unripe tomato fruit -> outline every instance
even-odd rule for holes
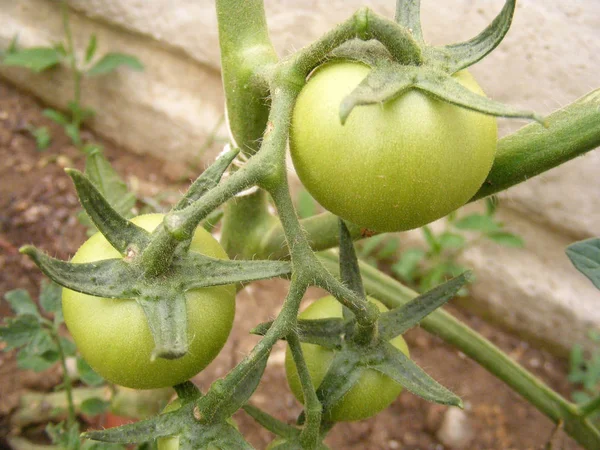
[[[403,390],[402,386],[387,376],[371,369],[365,369],[357,382],[336,405],[331,408],[327,419],[336,422],[362,420],[373,416],[389,406]],[[335,356],[335,352],[315,344],[301,343],[303,353],[313,385],[317,388],[323,380],[329,367]],[[326,296],[316,301],[297,317],[304,319],[319,319],[343,316],[341,304],[332,296]],[[288,347],[286,354],[285,365],[288,383],[295,396],[302,403],[303,399],[300,380],[291,352]],[[398,336],[389,341],[394,346],[409,357],[408,347],[402,336]],[[376,299],[367,298],[377,305],[380,311],[387,311],[386,307]]]
[[[235,311],[235,286],[229,285],[191,290],[186,293],[189,349],[188,353],[181,358],[172,360],[158,358],[151,360],[154,341],[142,308],[135,300],[102,298],[63,289],[62,303],[65,322],[81,354],[94,370],[109,381],[126,387],[138,389],[150,389],[171,386],[190,379],[210,363],[223,347],[231,330]],[[120,253],[112,247],[101,233],[96,233],[82,245],[72,259],[75,264],[121,257]],[[203,227],[197,227],[189,250],[217,258],[227,259],[227,255],[218,242]],[[135,217],[132,222],[149,231],[153,230],[163,221],[163,214],[150,214]]]
[[[335,62],[324,65],[313,74],[299,95],[294,108],[290,133],[290,148],[294,166],[303,185],[323,207],[346,220],[363,227],[379,231],[400,231],[419,227],[444,216],[463,205],[477,192],[490,171],[496,150],[497,126],[494,117],[471,111],[433,98],[415,88],[382,104],[355,107],[343,126],[339,121],[340,102],[369,74],[370,68],[358,62]],[[461,71],[455,75],[456,80],[475,93],[485,95],[468,71]]]

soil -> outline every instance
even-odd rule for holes
[[[43,107],[28,95],[0,81],[0,246],[0,295],[11,289],[22,288],[37,296],[41,274],[31,261],[17,252],[20,245],[31,244],[60,259],[68,259],[86,237],[84,227],[75,219],[79,206],[74,190],[62,168],[71,167],[83,168],[83,158],[59,128],[42,115]],[[552,437],[553,448],[568,450],[581,448],[560,430],[554,434],[554,424],[502,383],[455,349],[421,329],[415,328],[405,335],[415,361],[435,378],[461,396],[466,404],[464,429],[471,433],[472,439],[462,447],[475,450],[542,449]],[[408,393],[403,393],[393,405],[375,418],[366,421],[336,425],[326,441],[332,449],[372,449],[440,450],[453,448],[437,439],[444,422],[449,420],[448,408],[428,403]],[[221,377],[250,351],[258,339],[248,333],[257,323],[271,319],[277,314],[287,289],[286,280],[255,282],[239,294],[234,330],[225,348],[216,360],[194,380],[204,391],[215,378]],[[189,183],[189,167],[126,152],[109,142],[87,135],[104,146],[106,155],[139,196],[150,197],[162,192],[177,194]],[[450,311],[473,327],[563,395],[568,396],[567,363],[529,345],[515,336],[510,335],[455,307],[449,307]],[[10,421],[22,393],[26,390],[49,391],[59,383],[61,375],[58,369],[39,374],[17,370],[13,352],[0,353],[0,448],[10,448],[4,438],[17,432]],[[301,409],[288,389],[283,368],[284,346],[279,344],[273,349],[265,375],[251,402],[287,422],[293,423]],[[235,417],[241,430],[255,447],[264,448],[274,437],[241,411]],[[50,127],[53,138],[52,146],[44,152],[36,150],[35,140],[25,129],[29,125]],[[0,317],[11,314],[5,302],[0,302]],[[307,293],[307,301],[323,294],[315,289]]]

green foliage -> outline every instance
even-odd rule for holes
[[[86,73],[89,76],[95,76],[107,74],[116,70],[120,66],[126,66],[133,70],[142,71],[144,67],[138,59],[131,55],[116,53],[107,53],[98,60]]]
[[[37,150],[42,151],[46,150],[50,145],[52,141],[52,136],[48,128],[44,126],[40,127],[33,127],[31,126],[27,128],[29,132],[34,138],[36,142],[36,146]]]
[[[8,49],[1,55],[0,64],[28,69],[37,73],[41,73],[61,65],[70,70],[74,83],[73,99],[68,105],[68,115],[52,109],[45,110],[44,115],[63,127],[65,133],[75,146],[83,150],[86,144],[81,137],[81,127],[85,121],[94,115],[94,111],[82,105],[82,97],[81,82],[84,78],[109,74],[121,66],[126,66],[133,70],[140,71],[145,67],[135,56],[116,52],[110,52],[100,56],[94,63],[98,44],[96,35],[91,35],[86,47],[84,58],[80,61],[77,54],[72,37],[66,0],[61,0],[61,5],[63,16],[64,40],[52,45],[21,49],[17,48],[17,36],[14,37]],[[39,151],[47,148],[51,140],[51,136],[46,128],[31,129],[30,131],[36,140]]]
[[[569,381],[577,388],[572,394],[572,399],[581,406],[600,397],[600,331],[592,330],[588,332],[588,337],[594,342],[599,344],[597,348],[590,353],[584,352],[583,348],[580,344],[576,344],[572,347],[570,355],[570,369],[568,377]],[[597,408],[595,413],[591,415],[592,420],[597,420],[600,426],[600,408]]]

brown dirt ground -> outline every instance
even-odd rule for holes
[[[33,244],[54,256],[65,259],[70,257],[85,238],[85,231],[75,218],[79,205],[70,181],[63,171],[65,165],[82,169],[83,159],[60,130],[41,115],[42,107],[31,97],[0,81],[0,240],[0,295],[11,289],[24,288],[37,295],[41,274],[31,262],[16,251],[22,244]],[[466,448],[478,450],[543,449],[555,428],[549,420],[490,374],[438,338],[416,327],[406,334],[413,358],[435,378],[458,393],[465,402],[475,438]],[[348,450],[369,449],[447,450],[435,437],[445,412],[445,407],[430,404],[405,392],[392,406],[375,418],[361,422],[339,424],[332,431],[327,441],[331,448]],[[205,390],[213,379],[222,376],[246,354],[258,340],[247,332],[255,325],[276,315],[286,291],[287,282],[279,280],[255,283],[240,293],[234,331],[221,355],[194,381]],[[180,181],[190,175],[185,167],[125,152],[109,142],[98,140],[104,144],[109,159],[139,195],[152,196],[164,190],[175,194],[186,187]],[[562,394],[569,395],[569,386],[566,380],[566,362],[531,347],[517,337],[505,333],[452,306],[453,312]],[[11,432],[10,419],[23,389],[49,390],[61,380],[58,369],[47,373],[17,372],[13,353],[0,353],[0,448],[9,448],[3,439]],[[281,419],[292,423],[301,409],[288,389],[283,369],[284,348],[279,344],[273,350],[265,376],[251,401]],[[264,448],[273,436],[255,424],[251,418],[239,412],[236,417],[241,430],[257,448]],[[32,136],[22,130],[28,124],[49,126],[55,139],[51,148],[44,152],[37,152]],[[553,439],[554,448],[568,450],[581,448],[560,431]],[[0,306],[0,318],[10,313],[4,301]],[[307,299],[319,297],[320,293],[316,290],[308,292]]]

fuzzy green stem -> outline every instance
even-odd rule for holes
[[[305,408],[306,420],[304,427],[301,434],[300,440],[304,448],[311,449],[317,448],[320,438],[320,429],[322,413],[322,407],[317,396],[306,362],[304,358],[299,338],[295,332],[291,332],[286,338],[296,366],[300,381]]]
[[[266,357],[277,341],[288,335],[296,323],[300,303],[309,284],[293,275],[290,287],[281,311],[265,335],[246,357],[223,379],[219,391],[222,392],[233,392],[238,384],[242,382],[259,362]],[[219,394],[214,394],[211,390],[199,401],[199,405],[203,413],[203,416],[210,420],[211,416],[211,412],[216,410],[219,403],[223,400]]]
[[[63,385],[67,400],[67,409],[68,413],[66,425],[69,429],[76,421],[76,413],[72,390],[73,388],[71,379],[68,370],[66,362],[66,356],[59,334],[57,325],[54,323],[48,323],[49,330],[55,343],[56,343],[59,354],[60,362],[63,373]]]
[[[263,0],[216,0],[221,54],[221,66],[226,97],[229,126],[237,145],[246,154],[251,155],[259,148],[260,140],[265,129],[269,110],[267,99],[269,94],[266,73],[278,60],[269,38],[264,8]]]
[[[456,347],[509,386],[554,422],[563,420],[565,424],[565,431],[587,449],[600,449],[600,432],[588,421],[582,417],[579,408],[554,391],[482,336],[443,310],[438,309],[426,317],[420,324],[424,329],[440,337],[448,343]],[[364,263],[359,264],[366,290],[391,309],[405,304],[418,294],[387,275]],[[324,252],[319,254],[319,259],[328,269],[335,271],[338,264],[338,256],[333,252]]]

